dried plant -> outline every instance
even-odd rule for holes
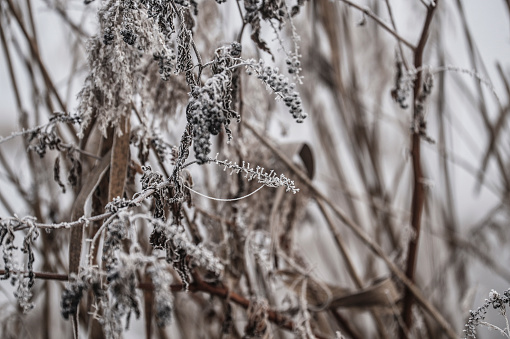
[[[476,326],[485,326],[490,329],[498,331],[503,337],[510,337],[510,327],[506,313],[506,308],[510,301],[510,290],[505,291],[502,296],[494,290],[490,290],[489,297],[482,306],[478,307],[476,311],[471,310],[469,318],[465,326],[467,328],[464,330],[465,338],[476,338]],[[495,310],[499,311],[500,315],[504,317],[506,325],[504,329],[485,321],[486,314],[490,306]]]
[[[0,136],[0,248],[2,255],[0,337],[128,338],[144,330],[146,338],[372,338],[459,337],[466,322],[465,337],[476,337],[478,325],[486,325],[509,337],[509,328],[485,322],[485,313],[491,306],[505,315],[509,295],[494,292],[477,311],[463,310],[483,264],[508,285],[510,272],[495,256],[506,247],[510,182],[507,126],[510,92],[507,63],[496,67],[505,91],[496,86],[483,65],[462,2],[424,1],[409,4],[408,16],[421,25],[403,30],[400,8],[392,8],[393,1],[217,0],[86,0],[82,3],[55,0],[25,1],[4,0],[0,4],[1,61],[9,74],[4,78],[14,93],[15,105],[5,105],[7,111],[17,111],[18,127]],[[444,23],[449,16],[458,16],[471,63],[467,68],[451,53],[449,26]],[[65,33],[56,61],[49,58],[50,29],[59,26]],[[467,172],[473,196],[458,199],[460,169]],[[491,200],[473,218],[465,206],[490,194]],[[475,156],[462,154],[456,145],[468,145]],[[456,107],[468,101],[461,118]],[[473,120],[484,132],[471,132]],[[53,25],[42,25],[49,17]]]

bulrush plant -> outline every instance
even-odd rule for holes
[[[465,336],[474,337],[490,305],[504,313],[509,299],[494,292],[478,311],[458,312],[475,282],[469,279],[476,267],[467,263],[480,261],[509,282],[510,271],[484,250],[491,245],[490,234],[500,234],[501,247],[508,242],[503,227],[508,221],[508,152],[502,147],[510,94],[500,99],[491,81],[477,71],[481,66],[474,57],[471,71],[445,64],[443,19],[448,15],[460,15],[471,55],[476,53],[460,1],[456,7],[437,1],[416,1],[412,15],[421,26],[408,32],[398,30],[390,0],[362,2],[318,0],[87,0],[83,2],[3,0],[0,5],[2,60],[15,101],[7,110],[17,110],[19,129],[0,138],[0,250],[2,254],[0,332],[2,338],[30,337],[119,338],[139,337],[142,331],[146,338],[432,338],[461,336],[461,322],[467,320]],[[451,154],[449,140],[458,137],[445,103],[452,93],[445,89],[445,77],[469,74],[478,91],[468,91],[468,99],[480,105],[469,114],[482,116],[488,137],[480,170]],[[462,225],[454,193],[454,166],[463,166],[479,191],[489,191],[501,199],[478,224]],[[40,23],[49,18],[66,32],[58,56],[70,71],[61,79],[64,67],[48,59],[49,30]],[[498,66],[503,83],[508,84],[508,75]],[[492,121],[492,106],[497,107],[497,124]],[[404,157],[395,156],[397,147],[406,149]],[[440,188],[433,190],[433,181],[441,181]],[[508,328],[498,330],[508,337]]]

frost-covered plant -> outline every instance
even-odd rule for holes
[[[224,127],[230,141],[232,137],[232,133],[228,127],[232,118],[240,119],[239,115],[231,110],[231,94],[232,76],[229,68],[223,68],[220,72],[215,74],[207,80],[203,87],[194,87],[191,93],[191,98],[186,111],[187,122],[192,126],[193,145],[196,158],[200,164],[205,163],[210,150],[210,135],[218,135],[223,127]]]
[[[80,276],[72,275],[70,281],[67,285],[62,294],[61,303],[61,314],[65,319],[69,319],[72,315],[76,315],[80,301],[86,292],[92,291],[96,298],[101,298],[104,293],[101,284],[100,274],[96,268],[85,268],[80,274]]]
[[[455,8],[436,1],[412,2],[421,7],[411,16],[425,20],[422,28],[399,33],[389,2],[368,1],[363,8],[357,1],[253,0],[100,0],[89,6],[58,0],[40,2],[5,0],[0,5],[0,42],[7,79],[13,90],[15,107],[21,132],[0,139],[0,210],[10,216],[0,220],[1,284],[11,282],[18,307],[5,304],[0,319],[1,337],[30,337],[36,321],[25,322],[19,313],[43,305],[45,309],[30,316],[52,321],[36,328],[46,337],[72,329],[76,338],[85,331],[91,337],[122,338],[133,314],[143,320],[147,337],[166,336],[164,326],[173,326],[168,332],[185,338],[246,337],[283,337],[282,329],[299,338],[330,337],[377,337],[412,336],[422,325],[412,319],[426,311],[428,333],[445,333],[454,338],[457,332],[443,319],[445,295],[457,284],[436,284],[454,273],[461,295],[470,275],[457,253],[467,248],[490,264],[490,258],[463,240],[453,192],[447,191],[448,203],[434,197],[450,185],[448,162],[459,158],[446,152],[448,141],[458,142],[441,129],[438,150],[444,158],[444,185],[435,191],[423,190],[424,173],[434,177],[436,161],[428,162],[430,152],[419,152],[422,140],[457,119],[448,112],[451,91],[442,92],[444,71],[466,72],[495,92],[475,68],[485,56],[473,57],[473,72],[450,66],[432,66],[452,44],[440,44],[446,33],[435,13]],[[490,112],[489,99],[467,87],[465,92],[483,116],[490,142],[485,153],[491,169],[501,167],[486,186],[502,199],[497,212],[486,219],[490,228],[507,214],[508,154],[498,141],[505,137],[507,113],[504,97],[499,112]],[[58,82],[39,8],[64,24],[69,49],[58,50],[59,58],[73,53],[72,63],[59,62]],[[403,307],[367,307],[381,274],[390,275],[397,286],[394,301],[403,299]],[[444,262],[446,270],[413,276],[427,258],[411,242],[446,230],[445,242],[431,241],[433,262]],[[317,113],[306,127],[307,142],[286,142],[287,122],[305,122],[307,109]],[[501,311],[509,297],[491,293],[488,306],[472,312],[468,330],[484,324],[483,312],[492,305]],[[363,321],[354,313],[336,307],[368,294],[370,298],[362,298]],[[412,149],[412,161],[395,161],[393,144]],[[61,290],[61,314],[68,324],[53,316],[55,289]],[[353,10],[360,10],[363,28],[351,28]],[[411,220],[414,234],[403,245],[401,234]],[[434,303],[421,292],[425,286],[441,287],[434,290]],[[420,219],[435,227],[434,232],[420,232]],[[474,233],[477,239],[491,233],[482,225]],[[393,256],[409,260],[405,273]],[[509,272],[495,264],[495,271],[506,278]],[[398,47],[395,75],[389,71]],[[456,324],[461,314],[453,312],[447,318]],[[272,115],[279,110],[291,113],[292,118]],[[397,106],[387,104],[390,87]],[[505,238],[505,224],[501,221],[499,239]],[[23,144],[6,143],[24,135]],[[351,241],[352,232],[342,232],[348,226],[360,241]],[[427,160],[430,169],[424,171],[419,162]],[[509,82],[501,64],[502,83]],[[41,283],[40,279],[58,280],[62,283]],[[381,28],[390,39],[373,33]],[[327,231],[335,241],[323,241]],[[409,109],[395,113],[394,106]],[[433,131],[427,131],[427,114]],[[76,104],[72,99],[80,87]],[[281,127],[281,138],[273,135]],[[411,129],[400,127],[405,120]]]
[[[107,277],[107,289],[103,300],[103,304],[104,313],[100,320],[103,324],[105,336],[109,338],[121,338],[123,330],[122,322],[125,317],[125,329],[128,329],[132,312],[138,319],[141,313],[140,308],[140,303],[137,289],[139,281],[137,276],[138,262],[135,257],[129,256],[119,251],[119,260],[117,264],[109,270]]]
[[[249,181],[256,179],[258,183],[262,184],[269,187],[285,187],[286,191],[290,191],[295,194],[300,190],[294,186],[294,181],[289,179],[282,173],[279,177],[272,169],[268,174],[263,167],[258,166],[254,168],[250,167],[250,163],[246,163],[243,161],[241,166],[234,162],[226,160],[219,160],[216,158],[207,160],[217,164],[223,167],[225,172],[229,168],[231,173],[243,174],[245,178]]]
[[[469,310],[469,317],[464,330],[465,338],[476,338],[476,328],[479,326],[484,326],[492,330],[495,330],[501,333],[506,338],[510,337],[510,325],[506,314],[507,306],[510,306],[510,288],[501,295],[497,291],[493,290],[489,293],[489,298],[485,300],[484,304],[475,310]],[[507,326],[503,329],[489,322],[485,321],[485,319],[487,312],[490,307],[498,311],[505,320]]]
[[[122,215],[116,218],[112,221],[106,226],[105,235],[103,246],[102,260],[106,273],[109,273],[117,268],[119,264],[119,257],[118,259],[119,251],[123,243],[127,238],[127,234],[129,230],[129,217],[124,212]]]
[[[188,239],[182,226],[173,225],[162,222],[157,219],[153,219],[149,221],[155,226],[150,238],[152,246],[157,249],[164,249],[166,253],[166,260],[173,265],[178,272],[184,284],[188,284],[190,278],[189,273],[190,267],[187,262],[193,267],[201,267],[212,273],[218,278],[223,274],[224,267],[220,260],[209,250],[201,244],[196,245]]]
[[[170,286],[168,282],[173,280],[168,270],[155,259],[147,268],[147,272],[151,278],[152,283],[154,287],[156,316],[157,323],[159,327],[163,327],[169,324],[172,318],[172,314],[174,306],[174,300]]]
[[[176,291],[200,291],[220,295],[234,272],[247,272],[241,267],[228,269],[227,263],[241,261],[247,226],[242,226],[230,235],[228,241],[236,249],[225,251],[225,244],[219,244],[203,235],[207,221],[196,222],[188,212],[198,213],[192,197],[193,177],[187,167],[196,164],[214,163],[249,182],[253,180],[262,185],[295,193],[299,191],[287,176],[242,162],[220,161],[209,157],[213,136],[231,141],[240,136],[238,150],[244,146],[240,126],[236,131],[230,126],[233,121],[240,123],[243,103],[243,68],[256,75],[265,86],[286,104],[296,121],[301,122],[306,118],[301,99],[294,85],[273,66],[243,57],[242,38],[218,47],[216,42],[213,51],[203,51],[196,41],[197,31],[206,29],[197,18],[200,5],[197,1],[157,0],[104,0],[97,4],[98,31],[86,41],[88,73],[78,97],[77,114],[58,113],[52,116],[49,123],[20,133],[28,136],[27,147],[38,154],[42,163],[47,160],[49,151],[60,151],[55,159],[52,176],[57,185],[76,202],[65,212],[65,205],[48,205],[36,210],[37,220],[33,217],[0,219],[0,240],[4,264],[2,276],[16,285],[15,295],[24,312],[33,307],[34,266],[35,258],[33,246],[41,229],[48,230],[43,235],[45,247],[54,243],[49,232],[70,229],[69,263],[76,256],[78,268],[69,266],[69,274],[57,278],[67,281],[61,296],[61,313],[64,319],[73,319],[74,335],[80,334],[78,316],[97,322],[105,338],[120,338],[127,327],[133,314],[138,318],[142,312],[142,297],[147,308],[151,301],[139,289],[146,289],[154,297],[152,313],[159,327],[169,325],[174,311],[174,295]],[[290,10],[285,1],[246,1],[240,4],[244,25],[252,26],[251,38],[259,48],[272,54],[261,35],[262,25],[267,24],[281,35],[285,24],[304,2],[300,1]],[[251,324],[245,331],[254,335],[265,334],[270,308],[265,300],[248,310]],[[174,147],[169,140],[168,117],[179,117],[185,113],[186,125],[182,131],[172,130],[181,136]],[[302,68],[297,53],[285,53],[289,73],[297,75]],[[21,249],[15,246],[16,232],[26,231]],[[67,191],[61,175],[65,170],[72,190]],[[22,266],[17,264],[18,250],[25,259]],[[87,302],[87,312],[80,314],[80,303]],[[61,265],[59,249],[53,249],[57,262]],[[131,154],[131,147],[138,148],[138,158]],[[237,223],[243,223],[241,212],[237,212]],[[87,250],[85,264],[79,260]],[[228,251],[235,254],[235,259],[227,258]],[[143,231],[152,226],[150,237]],[[195,159],[188,159],[193,147]],[[165,261],[157,257],[162,250]],[[74,143],[66,142],[70,134]],[[227,1],[217,0],[218,5]]]
[[[174,68],[182,70],[189,66],[189,47],[182,37],[189,37],[190,33],[185,26],[181,25],[179,35],[176,39],[176,30],[173,21],[179,16],[183,19],[182,12],[187,8],[177,8],[173,1],[150,1],[136,0],[122,1],[111,0],[103,2],[98,12],[101,28],[99,34],[91,39],[88,46],[90,73],[86,80],[86,84],[80,93],[80,105],[78,110],[83,118],[81,136],[92,120],[97,118],[102,132],[106,135],[106,128],[111,125],[117,128],[122,118],[130,113],[132,100],[137,93],[137,83],[143,80],[144,73],[141,69],[145,59],[153,59],[157,62],[162,79],[167,80]],[[175,61],[176,57],[174,49],[179,42],[179,60]],[[111,59],[119,61],[111,63]],[[183,44],[188,47],[183,48]]]
[[[297,122],[303,122],[307,115],[303,110],[301,98],[295,88],[295,84],[290,82],[284,75],[280,74],[278,69],[270,66],[265,66],[265,62],[261,60],[257,63],[253,59],[244,61],[241,57],[242,45],[234,41],[230,46],[217,49],[215,53],[215,58],[211,63],[214,75],[208,79],[202,87],[192,87],[191,98],[186,111],[187,121],[192,127],[193,145],[197,161],[201,164],[205,163],[210,152],[210,135],[218,135],[224,126],[229,142],[232,138],[232,132],[229,128],[231,120],[235,118],[239,123],[240,115],[231,109],[233,84],[232,70],[242,65],[246,66],[248,74],[256,73],[258,79],[264,83],[270,91],[274,92],[278,98],[282,99]],[[292,59],[291,63],[299,65],[297,60]]]
[[[20,306],[25,313],[29,311],[35,306],[31,300],[33,296],[32,289],[35,282],[34,266],[35,258],[33,247],[33,243],[39,236],[39,231],[35,224],[35,218],[31,217],[20,218],[17,217],[4,220],[0,218],[0,246],[2,246],[4,268],[4,272],[0,279],[5,280],[10,279],[11,285],[16,286],[16,290],[14,294],[17,299]],[[21,225],[27,225],[28,231],[24,237],[22,247],[18,250],[27,256],[26,262],[21,265],[16,262],[15,251],[19,248],[14,245],[15,239],[14,229]]]
[[[308,114],[303,111],[302,102],[298,92],[295,89],[295,84],[290,82],[285,76],[279,73],[279,69],[269,66],[262,60],[257,61],[253,60],[248,60],[246,66],[248,74],[256,73],[258,79],[264,83],[270,91],[274,92],[277,97],[283,100],[296,122],[301,123],[305,120]]]
[[[403,63],[399,59],[396,63],[396,67],[395,82],[394,87],[391,92],[393,99],[399,104],[402,109],[408,108],[407,100],[409,96],[412,89],[412,83],[409,79],[409,77],[406,77]]]

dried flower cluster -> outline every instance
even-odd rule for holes
[[[10,279],[11,285],[16,286],[16,291],[13,293],[24,313],[28,312],[35,306],[31,300],[33,295],[32,291],[35,281],[34,266],[35,258],[33,244],[39,236],[39,231],[35,225],[35,221],[33,217],[26,217],[22,219],[17,217],[10,219],[0,219],[0,246],[2,246],[4,268],[4,272],[0,279]],[[25,225],[29,228],[23,240],[22,247],[18,248],[15,244],[15,229],[21,225]],[[26,254],[26,265],[21,265],[16,262],[15,251],[19,249],[24,258]],[[26,266],[26,273],[23,272]]]
[[[476,328],[481,325],[487,326],[491,329],[497,329],[505,335],[509,329],[508,326],[505,330],[500,329],[494,325],[485,322],[485,318],[488,310],[490,306],[494,309],[499,311],[505,318],[506,316],[506,307],[510,305],[510,288],[501,295],[497,291],[493,290],[489,293],[489,298],[485,300],[484,304],[475,310],[470,310],[469,314],[469,318],[465,326],[464,333],[466,338],[476,338]]]
[[[172,292],[168,283],[172,278],[169,272],[165,270],[164,266],[160,264],[156,260],[147,268],[147,272],[151,278],[154,289],[155,296],[154,299],[156,303],[156,318],[158,327],[168,326],[172,318],[172,314],[174,306]]]
[[[103,134],[106,134],[106,128],[110,125],[117,127],[123,117],[129,114],[131,109],[131,103],[137,94],[146,94],[137,87],[143,83],[144,73],[141,68],[145,64],[152,59],[157,62],[161,78],[168,80],[172,70],[183,66],[175,62],[176,57],[174,51],[179,40],[176,36],[176,30],[173,22],[178,14],[177,5],[170,1],[143,1],[139,0],[121,1],[110,0],[103,3],[99,11],[100,33],[89,41],[89,64],[91,71],[86,81],[86,85],[80,93],[81,102],[78,110],[83,117],[82,136],[87,126],[97,117]],[[178,37],[190,34],[186,27],[182,27]],[[189,56],[189,49],[181,52]],[[111,63],[111,60],[118,60],[118,63]],[[181,13],[187,8],[180,8]]]
[[[412,83],[405,75],[404,65],[401,61],[397,61],[396,64],[395,85],[391,92],[393,98],[399,105],[403,109],[408,108],[407,99],[410,94]]]
[[[427,71],[428,72],[424,72],[424,78],[421,91],[415,103],[415,114],[413,128],[414,133],[418,133],[423,138],[430,143],[434,143],[433,139],[430,138],[427,134],[427,128],[426,117],[425,104],[427,99],[430,95],[432,91],[433,83],[433,77],[431,73]]]
[[[243,161],[241,166],[232,161],[224,160],[223,161],[215,159],[208,159],[211,161],[219,165],[224,167],[224,170],[230,169],[231,173],[242,173],[248,181],[256,179],[258,183],[265,185],[269,187],[285,187],[287,192],[290,191],[295,194],[295,193],[299,192],[299,189],[295,187],[294,182],[288,178],[282,173],[279,177],[272,169],[268,174],[263,167],[257,166],[256,168],[250,167],[250,163],[246,163]]]
[[[97,270],[93,269],[86,269],[81,272],[79,279],[75,274],[71,278],[71,282],[66,287],[63,292],[61,300],[61,311],[62,315],[65,319],[69,319],[73,315],[77,314],[79,304],[85,292],[92,291],[94,295],[99,298],[103,296],[103,290],[101,287],[101,281]]]
[[[167,262],[172,263],[176,269],[180,271],[184,283],[190,279],[187,275],[189,270],[187,260],[192,267],[201,267],[213,273],[219,277],[223,272],[224,268],[219,259],[214,256],[212,252],[205,248],[201,244],[195,245],[188,239],[182,226],[171,225],[161,222],[156,219],[151,220],[154,226],[154,229],[151,238],[152,245],[156,248],[165,249]]]
[[[210,152],[210,135],[218,135],[223,125],[230,139],[232,134],[228,127],[232,117],[238,115],[230,109],[231,99],[231,76],[229,70],[225,71],[217,74],[207,80],[203,87],[194,87],[191,93],[191,99],[186,112],[188,123],[192,126],[193,146],[196,158],[200,164],[205,163]]]
[[[282,99],[292,115],[296,122],[301,123],[305,120],[308,114],[303,111],[302,102],[299,95],[295,90],[295,84],[290,82],[285,76],[279,73],[279,69],[266,65],[264,61],[255,62],[255,60],[249,60],[247,66],[247,71],[249,75],[253,72],[257,73],[257,78],[267,85],[267,88],[274,92],[277,96],[277,97]]]

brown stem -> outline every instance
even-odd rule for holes
[[[251,301],[221,285],[212,285],[202,280],[197,274],[193,274],[195,281],[188,285],[188,291],[193,292],[203,292],[229,300],[241,306],[246,310],[249,306]],[[294,322],[284,315],[274,310],[268,310],[268,319],[280,327],[293,332],[295,326]],[[35,278],[45,280],[68,281],[69,276],[66,274],[39,272],[34,272]],[[137,287],[143,290],[153,290],[155,286],[150,282],[141,282]],[[183,284],[172,284],[170,289],[174,292],[181,292],[186,290]],[[324,337],[314,332],[314,336],[319,339],[324,338]],[[0,270],[0,274],[5,274],[5,270]]]
[[[414,187],[411,210],[411,225],[414,233],[410,240],[408,245],[406,275],[410,281],[414,282],[414,278],[420,233],[423,208],[425,199],[425,195],[423,183],[423,175],[421,163],[421,136],[419,130],[414,129],[411,136],[412,148],[411,152],[414,177]],[[423,62],[423,54],[429,33],[431,22],[437,6],[437,0],[435,6],[429,6],[419,42],[415,50],[414,57],[414,66],[417,70],[421,69]],[[402,316],[406,328],[411,330],[412,322],[412,313],[413,295],[408,287],[405,289]],[[413,100],[416,104],[421,91],[421,72],[417,72],[414,82]],[[415,105],[414,114],[414,121],[420,121],[419,113]],[[404,328],[400,328],[400,338],[406,338],[407,334]]]
[[[45,280],[64,281],[68,281],[68,275],[66,274],[51,273],[41,272],[34,272],[34,274],[35,278]],[[0,275],[4,275],[7,271],[0,269]],[[27,272],[15,272],[18,273],[29,273]]]

